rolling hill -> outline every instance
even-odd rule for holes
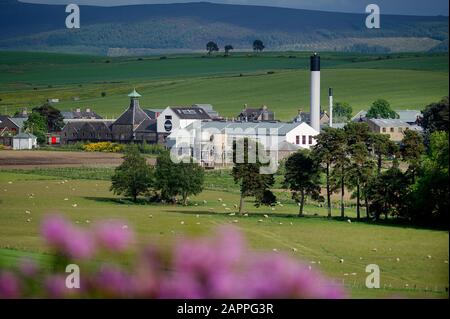
[[[15,0],[5,0],[0,3],[0,49],[78,52],[117,55],[126,55],[168,52],[180,52],[204,50],[205,44],[212,39],[222,47],[226,44],[231,44],[238,50],[249,50],[254,39],[259,38],[264,41],[268,50],[304,50],[372,52],[425,51],[430,50],[441,51],[448,47],[448,17],[430,17],[387,15],[382,16],[382,29],[366,29],[365,24],[366,15],[255,6],[213,4],[204,2],[177,4],[153,5],[141,5],[114,7],[81,6],[81,29],[65,30],[65,21],[67,14],[64,6],[21,3]]]

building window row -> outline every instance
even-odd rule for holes
[[[299,145],[312,145],[313,143],[313,136],[302,135],[300,136],[296,136],[296,144]],[[301,144],[300,142],[301,140]]]

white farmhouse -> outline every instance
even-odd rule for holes
[[[29,150],[33,149],[37,147],[37,137],[30,133],[21,133],[13,137],[13,149],[16,150]]]

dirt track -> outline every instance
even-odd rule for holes
[[[22,169],[67,167],[95,166],[100,167],[116,167],[122,163],[122,154],[112,153],[69,152],[51,151],[16,151],[2,150],[0,153],[0,169]],[[148,159],[149,164],[154,164],[154,159]]]

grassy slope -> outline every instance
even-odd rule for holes
[[[5,112],[5,106],[10,113],[23,106],[39,104],[51,97],[59,97],[62,101],[57,107],[64,109],[90,106],[105,116],[111,117],[118,116],[128,104],[127,94],[134,85],[143,93],[142,105],[149,108],[162,108],[168,105],[188,105],[194,103],[212,103],[224,116],[233,117],[239,112],[244,104],[257,105],[265,104],[274,109],[279,119],[290,120],[296,113],[298,108],[308,109],[309,99],[309,82],[308,57],[306,53],[267,54],[257,57],[249,57],[239,54],[231,58],[202,58],[197,55],[171,56],[166,60],[161,60],[157,57],[147,57],[140,61],[135,58],[119,58],[113,59],[98,57],[51,54],[12,53],[2,52],[0,66],[0,99],[0,111]],[[347,101],[353,104],[355,112],[366,107],[376,98],[387,98],[395,108],[419,108],[448,94],[448,55],[429,56],[419,55],[395,55],[388,59],[377,60],[378,56],[359,56],[344,54],[323,54],[322,97],[326,102],[327,86],[334,86],[336,100]],[[82,98],[78,103],[70,100],[75,96]],[[101,92],[107,92],[105,99],[100,97]],[[266,73],[275,70],[275,75]],[[294,54],[297,58],[287,58]]]
[[[182,234],[201,234],[210,232],[218,225],[231,223],[234,219],[239,219],[237,226],[245,232],[252,247],[268,251],[275,249],[295,256],[306,262],[315,262],[314,266],[336,279],[345,283],[355,297],[397,296],[426,297],[446,297],[446,293],[425,292],[425,288],[442,291],[448,284],[448,253],[448,232],[417,229],[332,221],[320,218],[294,219],[296,208],[289,204],[271,211],[266,208],[255,209],[248,201],[247,208],[253,215],[247,218],[230,217],[227,210],[217,201],[219,197],[230,207],[239,200],[237,195],[229,192],[207,191],[192,200],[200,206],[153,206],[120,204],[113,201],[115,197],[108,191],[109,181],[72,180],[60,185],[60,179],[29,174],[0,173],[0,260],[10,265],[23,255],[22,251],[33,252],[32,256],[45,260],[45,256],[35,254],[44,252],[42,243],[38,236],[39,224],[45,214],[58,212],[84,224],[86,220],[92,221],[115,217],[125,219],[134,227],[142,238],[157,243],[167,243]],[[365,277],[365,265],[375,263],[381,266],[382,286],[393,288],[375,291],[363,288]],[[25,210],[31,210],[32,222],[27,224]],[[418,289],[404,289],[407,284]],[[270,214],[270,218],[264,219],[261,214]],[[298,249],[297,253],[291,252],[294,247]],[[344,258],[344,264],[339,263],[340,258]],[[313,209],[322,214],[326,213],[321,210]],[[34,198],[29,198],[30,193],[34,193]],[[78,204],[77,208],[71,207],[74,203]],[[262,217],[265,222],[258,222]],[[203,200],[209,201],[205,206]],[[428,260],[427,255],[433,256]]]

